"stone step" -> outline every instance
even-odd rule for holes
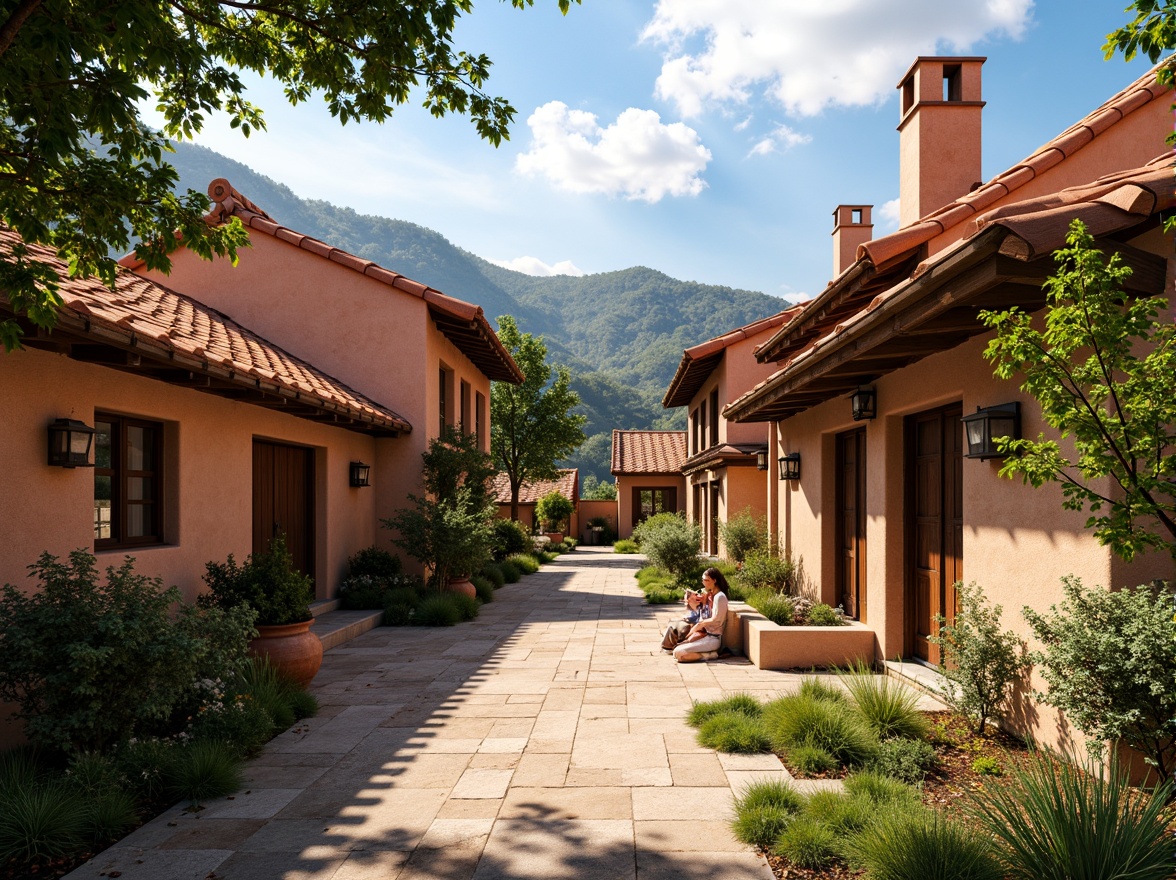
[[[317,618],[322,615],[339,609],[340,605],[340,599],[334,599],[322,600],[311,603],[310,608],[313,617]]]
[[[885,661],[885,669],[887,675],[898,679],[918,690],[941,701],[946,688],[949,686],[944,677],[937,668],[914,660],[903,661]]]
[[[380,610],[339,610],[335,609],[315,614],[315,622],[310,631],[319,637],[325,651],[339,646],[380,625],[384,613]]]

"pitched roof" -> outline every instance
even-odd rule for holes
[[[124,269],[117,270],[114,290],[95,279],[71,278],[67,264],[51,248],[29,243],[29,256],[56,269],[62,303],[54,332],[26,334],[22,342],[28,347],[61,351],[76,359],[95,362],[278,410],[316,421],[327,421],[352,430],[380,434],[411,432],[411,425],[403,417],[257,335],[212,308]],[[0,226],[0,246],[9,253],[22,242],[16,233]],[[11,311],[6,298],[0,293],[0,311]]]
[[[667,474],[680,475],[682,465],[686,458],[686,431],[613,430],[612,442],[611,473],[615,475],[656,474]]]
[[[681,469],[683,474],[687,476],[698,471],[731,466],[756,466],[758,453],[767,453],[768,447],[766,443],[731,444],[725,443],[704,449],[685,461]]]
[[[434,321],[443,334],[490,379],[517,384],[523,381],[523,374],[489,323],[480,307],[450,296],[355,255],[278,224],[262,209],[233,188],[227,179],[217,178],[210,183],[208,193],[213,202],[211,210],[204,220],[211,225],[226,222],[235,215],[247,227],[267,234],[399,290],[424,300]],[[134,271],[145,264],[131,254],[119,262]]]
[[[578,469],[560,469],[560,476],[557,480],[536,481],[519,485],[519,504],[536,504],[540,498],[553,492],[558,492],[574,504],[578,503]],[[507,474],[499,471],[493,479],[492,494],[498,504],[509,504],[511,500],[509,478]]]
[[[1080,150],[1130,114],[1172,91],[1170,87],[1157,84],[1157,71],[1172,61],[1165,60],[1026,158],[973,191],[925,216],[918,222],[858,246],[856,259],[796,316],[756,350],[756,358],[762,361],[782,361],[845,319],[868,305],[876,294],[916,271],[925,245],[944,232],[963,223],[976,222],[984,210]]]
[[[728,347],[786,323],[801,310],[801,306],[796,306],[736,329],[684,350],[682,359],[661,403],[666,408],[687,406],[721,361]]]
[[[1055,269],[1052,252],[1063,245],[1072,220],[1082,220],[1090,233],[1119,255],[1134,270],[1123,286],[1128,292],[1155,295],[1165,291],[1167,259],[1118,243],[1113,236],[1153,224],[1160,212],[1176,209],[1176,192],[1170,154],[1166,153],[1144,167],[1117,172],[1087,184],[1001,207],[975,219],[968,227],[968,237],[923,262],[871,299],[869,304],[831,326],[816,325],[824,331],[805,346],[793,347],[780,370],[726,407],[723,414],[734,421],[761,421],[786,418],[939,351],[943,351],[987,330],[975,317],[979,309],[1001,309],[1016,305],[1030,312],[1045,305],[1042,283]]]

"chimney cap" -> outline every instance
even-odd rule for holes
[[[969,63],[983,63],[987,61],[987,56],[917,56],[912,64],[902,76],[895,88],[901,88],[919,66],[926,62],[932,62],[952,64]]]

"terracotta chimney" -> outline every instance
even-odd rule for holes
[[[857,247],[872,239],[871,205],[839,205],[833,213],[834,218],[833,241],[833,278],[837,277],[855,261]]]
[[[981,67],[986,57],[918,57],[898,86],[901,94],[900,149],[900,226],[907,226],[969,192],[981,178]]]

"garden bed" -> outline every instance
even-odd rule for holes
[[[875,654],[875,634],[871,629],[855,621],[848,621],[842,626],[779,626],[749,607],[742,606],[733,610],[738,619],[738,627],[732,627],[733,621],[728,620],[728,629],[737,629],[740,650],[757,668],[774,670],[848,667],[857,662],[872,664]],[[733,640],[725,638],[725,643],[730,645]]]

